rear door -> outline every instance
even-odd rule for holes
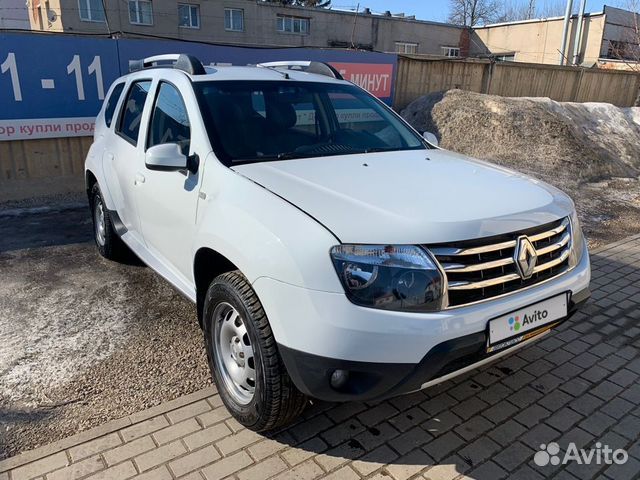
[[[111,163],[117,192],[115,195],[118,213],[127,231],[139,241],[142,241],[139,219],[135,195],[135,188],[137,184],[144,180],[137,176],[139,162],[143,161],[144,151],[143,146],[140,141],[142,126],[146,122],[145,117],[149,114],[145,108],[152,83],[151,79],[134,79],[129,84],[116,121],[115,134],[109,148],[105,153],[105,164]]]
[[[98,121],[96,123],[96,131],[98,135],[97,141],[103,146],[99,154],[102,161],[102,168],[104,177],[106,180],[105,185],[100,185],[101,189],[106,189],[113,203],[110,207],[121,210],[123,202],[121,188],[120,189],[118,178],[114,169],[113,155],[114,147],[114,128],[119,110],[120,102],[126,82],[122,81],[113,86],[108,94],[104,109],[103,124]]]

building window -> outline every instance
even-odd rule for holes
[[[459,57],[460,55],[460,48],[458,47],[450,47],[446,46],[441,48],[444,56],[449,57]]]
[[[200,28],[199,11],[199,5],[183,4],[178,4],[178,19],[180,27],[191,28]]]
[[[515,53],[512,53],[508,54],[499,54],[495,56],[496,61],[510,62],[514,62],[515,60]]]
[[[244,13],[242,9],[225,8],[225,30],[232,31],[243,31],[244,29],[243,13]]]
[[[416,54],[418,45],[417,43],[397,42],[395,44],[397,53],[412,54]]]
[[[128,0],[129,10],[129,16],[131,24],[145,25],[153,25],[153,15],[152,2],[148,0]]]
[[[310,28],[310,19],[306,18],[288,16],[282,15],[277,15],[277,31],[280,32],[286,33],[309,34]]]
[[[92,22],[105,22],[105,15],[102,0],[79,0],[79,13],[81,21]]]

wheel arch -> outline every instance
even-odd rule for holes
[[[196,301],[198,321],[200,326],[204,326],[202,317],[204,301],[209,285],[214,278],[221,274],[240,269],[224,255],[209,247],[202,247],[196,251],[194,258],[193,271],[196,290]]]
[[[97,177],[95,175],[91,170],[87,169],[85,173],[85,184],[87,196],[89,200],[90,205],[92,201],[91,195],[91,192],[95,184],[98,183]]]

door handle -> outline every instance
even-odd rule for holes
[[[144,175],[140,173],[136,173],[134,181],[134,185],[136,185],[144,183],[145,181],[146,180]]]

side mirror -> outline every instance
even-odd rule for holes
[[[145,159],[146,167],[151,170],[170,171],[182,170],[187,168],[187,157],[181,151],[179,146],[174,143],[167,143],[153,146],[147,149]]]
[[[423,137],[427,142],[436,147],[438,147],[438,143],[439,143],[437,138],[434,133],[428,132],[423,132]]]

